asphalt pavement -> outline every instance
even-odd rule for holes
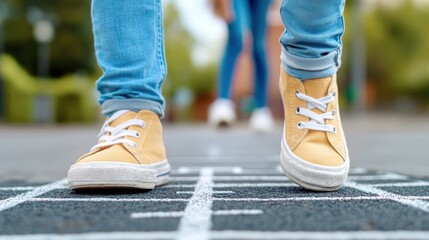
[[[245,122],[232,128],[219,131],[208,127],[204,124],[165,124],[165,138],[169,159],[173,167],[171,183],[151,191],[113,190],[77,192],[68,189],[64,178],[69,165],[95,143],[99,126],[0,126],[0,239],[220,239],[429,239],[429,144],[429,122],[425,116],[408,117],[379,115],[365,116],[347,116],[343,119],[353,167],[345,186],[338,191],[325,193],[308,191],[297,186],[283,175],[279,167],[279,150],[282,127],[280,122],[273,133],[260,134],[250,130]]]

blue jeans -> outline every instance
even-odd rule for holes
[[[136,111],[144,109],[153,111],[161,116],[164,116],[164,99],[161,92],[162,83],[166,75],[166,63],[164,53],[161,0],[128,0],[124,1],[110,0],[92,0],[92,17],[96,55],[98,63],[103,70],[103,74],[97,82],[97,89],[100,93],[99,102],[102,106],[103,114],[110,115],[119,110],[126,109]],[[343,11],[345,0],[284,0],[281,9],[281,16],[284,24],[287,29],[281,37],[280,41],[283,47],[282,56],[282,66],[290,74],[301,79],[309,79],[330,76],[336,72],[340,64],[342,42],[341,37],[344,30]]]
[[[226,43],[225,52],[220,67],[219,76],[218,97],[226,99],[230,99],[231,95],[231,84],[237,59],[242,50],[244,37],[247,29],[249,29],[252,36],[252,57],[254,64],[254,107],[258,108],[265,107],[267,102],[268,68],[265,47],[265,39],[267,12],[271,1],[267,0],[232,0],[234,16],[234,20],[227,25],[228,33],[228,39]]]
[[[112,0],[92,0],[92,20],[97,61],[103,71],[103,75],[97,82],[96,87],[100,94],[99,101],[102,107],[103,114],[110,115],[119,110],[125,109],[135,111],[144,110],[150,110],[163,117],[164,114],[164,99],[161,91],[162,83],[166,76],[166,63],[164,53],[164,45],[162,21],[162,6],[160,0],[128,0],[124,1]]]
[[[344,11],[345,0],[284,0],[281,7],[281,17],[286,29],[280,39],[283,48],[281,56],[282,64],[283,69],[293,76],[302,80],[316,78],[320,78],[330,76],[336,73],[341,63],[342,37],[344,29],[343,9]]]

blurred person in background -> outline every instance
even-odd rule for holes
[[[218,77],[218,99],[210,106],[208,114],[208,120],[211,125],[218,126],[227,126],[231,124],[236,120],[236,116],[234,103],[231,99],[231,89],[234,72],[238,57],[242,51],[247,32],[249,32],[252,38],[252,56],[254,68],[254,79],[253,110],[250,119],[250,125],[256,130],[264,132],[270,131],[273,127],[273,118],[270,110],[267,105],[268,71],[268,67],[265,46],[267,15],[271,0],[214,0],[212,4],[215,14],[225,20],[227,25],[228,36],[223,57],[220,66]]]
[[[162,135],[162,126],[160,120],[164,114],[165,102],[160,90],[166,74],[162,20],[162,8],[160,0],[129,0],[125,1],[107,0],[92,0],[92,19],[97,60],[103,70],[103,74],[97,83],[97,89],[100,93],[99,101],[107,118],[101,129],[99,141],[91,150],[72,165],[68,173],[69,186],[73,189],[116,187],[151,189],[169,182],[170,166],[167,160]],[[305,188],[318,191],[331,191],[339,189],[346,179],[349,168],[349,156],[340,120],[336,74],[340,64],[344,26],[343,12],[345,0],[284,0],[281,7],[281,17],[286,29],[280,39],[282,45],[280,87],[285,114],[283,137],[281,145],[280,163],[285,174],[293,181]]]

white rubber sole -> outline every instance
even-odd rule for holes
[[[318,165],[306,161],[293,154],[289,148],[284,138],[283,139],[281,145],[281,150],[280,159],[281,167],[286,176],[294,182],[306,189],[316,191],[334,191],[339,189],[345,181],[347,177],[349,169],[349,159],[348,152],[346,152],[346,160],[343,165],[334,167]]]
[[[112,162],[81,163],[72,165],[68,173],[68,182],[71,189],[82,189],[117,188],[126,188],[149,189],[153,189],[157,186],[163,185],[169,182],[170,171],[171,167],[166,159],[160,162],[153,164],[135,164]]]

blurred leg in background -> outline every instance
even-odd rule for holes
[[[243,0],[231,1],[232,13],[232,19],[227,23],[228,35],[225,50],[220,67],[218,81],[218,98],[211,106],[209,110],[209,123],[216,126],[223,125],[228,125],[236,120],[235,108],[234,104],[231,100],[231,90],[234,73],[238,57],[242,51],[247,30],[251,33],[253,42],[252,47],[252,58],[254,62],[254,105],[255,111],[251,118],[251,124],[258,130],[266,131],[272,128],[272,119],[271,112],[266,108],[267,100],[268,69],[265,48],[265,43],[266,21],[268,9],[271,1]]]
[[[308,189],[320,191],[331,191],[340,188],[347,176],[349,167],[349,156],[341,124],[338,103],[338,91],[336,79],[336,74],[341,62],[342,35],[344,31],[344,24],[343,13],[345,0],[314,0],[310,1],[294,0],[284,0],[281,9],[281,16],[285,27],[285,31],[280,40],[283,48],[281,57],[283,70],[280,79],[280,90],[282,95],[285,114],[285,130],[281,148],[281,165],[286,175],[300,185]]]
[[[274,124],[272,114],[267,105],[268,81],[268,63],[266,53],[266,41],[267,15],[271,0],[249,0],[250,20],[250,28],[252,36],[252,56],[254,64],[254,108],[250,119],[250,123],[253,129],[264,132],[272,130]]]
[[[92,0],[92,19],[97,60],[103,71],[103,75],[97,82],[97,89],[100,94],[99,100],[103,113],[109,117],[104,124],[100,133],[99,143],[94,146],[89,153],[80,158],[69,170],[68,179],[70,187],[74,189],[88,188],[123,187],[150,189],[168,182],[170,169],[166,156],[162,136],[162,127],[160,119],[164,114],[164,99],[161,93],[161,86],[166,74],[166,63],[164,53],[164,47],[161,0],[129,0],[125,1],[107,0]]]

